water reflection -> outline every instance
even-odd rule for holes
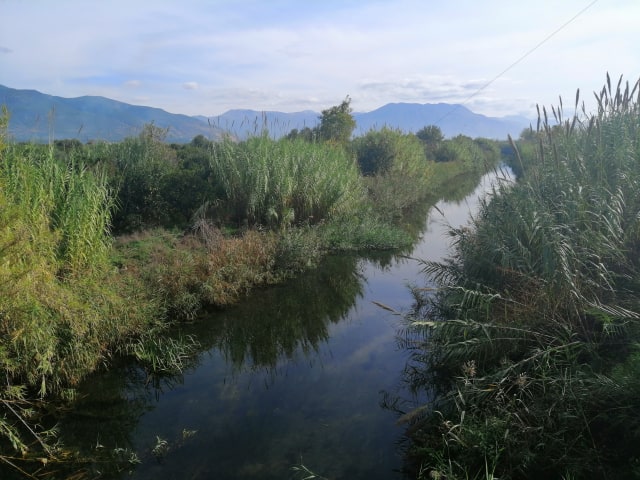
[[[364,352],[319,351],[330,337],[330,326],[346,320],[362,293],[365,280],[360,272],[362,262],[354,254],[330,257],[316,270],[307,273],[284,285],[257,290],[241,304],[220,312],[210,312],[196,323],[182,327],[180,333],[194,335],[200,343],[200,352],[183,374],[150,378],[145,371],[134,364],[115,365],[107,372],[93,376],[79,388],[79,399],[73,409],[62,420],[62,439],[67,446],[78,448],[85,457],[97,457],[99,461],[87,466],[86,473],[118,478],[123,465],[108,465],[113,448],[125,448],[137,453],[143,464],[129,468],[140,478],[149,478],[161,474],[166,478],[174,478],[190,463],[190,478],[207,478],[215,473],[218,478],[245,478],[253,472],[256,478],[282,478],[282,474],[299,461],[300,446],[310,442],[309,435],[327,434],[345,413],[330,412],[326,402],[336,395],[335,387],[347,392],[349,380],[342,385],[323,386],[327,373],[334,369],[332,358],[341,358],[346,369],[350,361],[357,365]],[[157,462],[152,451],[159,438],[167,441],[172,462]],[[265,456],[265,445],[271,445],[278,432],[282,433],[279,449],[291,452],[286,455],[273,451]],[[172,419],[154,419],[158,405],[162,406],[161,416],[169,413]],[[197,434],[185,439],[182,432],[196,430]],[[313,403],[303,398],[308,395],[314,395]],[[149,418],[145,425],[140,425],[142,417]],[[279,458],[277,465],[273,464],[272,458]],[[216,453],[207,452],[214,445]],[[293,432],[303,429],[299,437]],[[285,381],[275,382],[281,376]]]
[[[237,370],[263,368],[274,368],[282,358],[291,358],[297,351],[306,354],[317,352],[319,344],[328,340],[328,325],[343,320],[362,294],[362,286],[364,279],[358,270],[358,257],[342,255],[328,258],[317,270],[307,273],[284,285],[257,291],[238,306],[204,319],[193,331],[207,350],[214,347],[220,350],[224,356]]]

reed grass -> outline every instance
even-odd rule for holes
[[[522,174],[516,185],[503,182],[486,198],[470,227],[451,229],[454,251],[446,262],[425,263],[425,271],[438,288],[435,298],[417,290],[414,317],[407,334],[415,354],[407,375],[412,388],[431,398],[431,405],[416,411],[409,422],[410,450],[415,475],[423,479],[443,474],[447,478],[482,478],[488,465],[498,478],[631,478],[637,470],[640,452],[627,444],[640,433],[640,425],[631,413],[638,407],[636,382],[627,374],[637,368],[636,346],[640,340],[637,255],[640,202],[638,183],[640,176],[640,109],[637,96],[638,84],[612,90],[608,75],[606,87],[596,95],[599,110],[592,115],[580,110],[577,94],[575,115],[565,120],[562,105],[550,109],[556,123],[552,125],[546,108],[542,108],[537,130],[514,142]]]
[[[4,381],[0,388],[0,441],[2,445],[1,461],[21,472],[25,463],[37,463],[40,457],[53,464],[69,453],[55,446],[54,432],[43,428],[42,416],[46,411],[46,398],[69,399],[70,389],[86,375],[107,362],[113,344],[143,331],[153,316],[154,307],[139,289],[139,283],[120,274],[109,261],[110,248],[109,221],[112,202],[105,177],[86,168],[72,156],[67,163],[58,162],[52,148],[7,144],[0,151],[0,338],[0,360]]]
[[[355,211],[364,197],[364,191],[356,165],[348,156],[342,147],[324,143],[310,143],[303,140],[292,140],[286,139],[275,141],[263,135],[238,144],[227,139],[215,147],[212,159],[212,168],[215,176],[222,186],[224,207],[228,215],[237,222],[246,221],[251,225],[262,225],[280,227],[306,223],[315,224],[342,212]]]

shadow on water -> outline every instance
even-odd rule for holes
[[[426,202],[402,220],[415,237],[416,245],[407,251],[331,256],[317,269],[279,286],[256,290],[244,302],[226,310],[206,312],[198,322],[184,326],[175,334],[196,336],[201,349],[185,370],[178,375],[150,378],[142,368],[124,359],[109,371],[91,376],[80,388],[77,403],[60,421],[61,440],[70,448],[80,448],[85,456],[103,456],[106,462],[87,465],[84,478],[143,479],[275,479],[292,478],[291,466],[302,462],[325,477],[376,480],[402,478],[393,472],[403,465],[394,445],[402,432],[388,412],[380,408],[381,391],[397,389],[409,353],[398,348],[396,336],[401,320],[372,303],[381,302],[395,307],[411,302],[407,284],[418,279],[419,267],[412,258],[428,250],[438,253],[446,248],[441,233],[428,218],[433,202]],[[478,176],[456,178],[457,188],[439,194],[462,212],[467,206],[461,203],[478,184]],[[132,452],[141,462],[134,465],[125,461]],[[108,462],[115,450],[123,462]]]

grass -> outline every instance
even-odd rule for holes
[[[0,314],[0,363],[5,380],[0,388],[0,439],[3,443],[0,461],[18,470],[42,457],[53,463],[62,459],[66,453],[55,445],[54,431],[44,429],[42,415],[46,413],[47,399],[68,399],[72,388],[88,374],[107,362],[113,345],[143,331],[153,317],[154,305],[138,290],[139,282],[121,275],[108,261],[111,241],[108,231],[110,201],[104,178],[87,170],[80,163],[60,164],[49,150],[7,145],[2,150],[0,161]]]
[[[215,147],[211,160],[212,169],[223,190],[224,212],[237,221],[247,221],[249,225],[263,225],[285,227],[295,224],[317,223],[335,214],[353,211],[364,198],[364,192],[357,167],[349,158],[342,147],[326,143],[313,143],[302,140],[273,140],[263,135],[238,144],[227,139]]]
[[[551,125],[545,108],[538,129],[514,144],[522,174],[516,185],[501,184],[487,197],[470,228],[451,229],[455,251],[444,263],[425,263],[425,271],[438,288],[435,296],[416,290],[416,304],[406,337],[415,352],[406,377],[412,388],[431,400],[409,417],[408,467],[417,478],[484,478],[488,473],[502,479],[549,478],[629,478],[637,476],[640,453],[635,445],[640,426],[632,412],[638,409],[637,382],[632,373],[638,368],[637,347],[639,343],[638,262],[640,192],[640,109],[637,96],[638,84],[612,90],[609,78],[606,86],[597,96],[600,106],[595,114],[581,113],[576,96],[576,116],[564,120],[562,106],[551,108],[557,124]]]

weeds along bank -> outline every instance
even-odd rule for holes
[[[609,78],[598,97],[598,112],[563,118],[563,107],[542,110],[538,130],[525,132],[516,143],[519,154],[512,159],[523,174],[516,184],[499,186],[481,208],[471,227],[452,231],[455,249],[447,262],[425,264],[425,270],[439,287],[435,299],[418,295],[408,337],[416,349],[406,377],[411,387],[432,401],[400,417],[408,425],[408,466],[417,478],[489,478],[512,479],[547,478],[636,478],[640,473],[639,371],[640,267],[640,127],[639,84],[611,86]]]
[[[443,181],[463,171],[481,171],[486,163],[497,161],[497,146],[486,155],[472,139],[451,140],[461,149],[459,159],[436,163],[416,137],[388,130],[352,144],[335,140],[271,139],[264,135],[238,143],[227,139],[216,144],[198,136],[188,145],[169,145],[164,142],[166,132],[149,124],[139,135],[115,144],[58,141],[50,145],[15,144],[0,138],[0,358],[5,380],[0,387],[0,463],[30,474],[57,463],[85,461],[55,442],[55,431],[47,431],[45,413],[73,399],[73,387],[90,372],[107,366],[114,355],[132,355],[151,370],[179,370],[194,347],[195,339],[165,339],[161,333],[177,320],[193,319],[204,305],[223,306],[237,301],[253,287],[273,283],[315,265],[321,256],[332,250],[395,248],[411,243],[411,236],[394,223],[403,209],[421,201]],[[385,155],[385,167],[363,176],[362,162],[376,162]],[[382,137],[384,148],[364,150],[363,145],[379,144]],[[402,178],[412,179],[409,195],[403,187]],[[6,132],[7,112],[3,113],[1,132]]]

